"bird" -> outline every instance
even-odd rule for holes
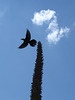
[[[24,41],[23,42],[18,48],[20,49],[25,48],[29,43],[30,45],[30,46],[34,47],[36,45],[37,41],[34,39],[31,40],[31,35],[29,30],[27,29],[25,40],[24,38],[20,39]]]

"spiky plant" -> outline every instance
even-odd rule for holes
[[[35,66],[33,77],[33,79],[31,91],[31,100],[41,100],[42,95],[41,97],[42,90],[42,86],[41,88],[42,82],[42,77],[43,71],[42,73],[43,67],[43,58],[42,45],[40,41],[39,40],[37,47],[37,56]]]

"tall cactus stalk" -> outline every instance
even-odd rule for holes
[[[42,45],[40,41],[39,40],[37,47],[37,56],[35,66],[33,77],[33,79],[31,91],[31,100],[41,100],[42,95],[41,97],[42,90],[42,86],[41,88],[42,82],[42,77],[43,71],[42,73],[43,67],[43,58]]]

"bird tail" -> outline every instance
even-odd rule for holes
[[[34,47],[36,45],[37,41],[33,39],[29,42],[32,47]]]

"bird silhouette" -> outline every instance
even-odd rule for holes
[[[35,39],[29,40],[31,39],[31,35],[28,29],[27,28],[26,36],[25,40],[24,38],[20,39],[24,41],[19,47],[20,49],[25,48],[29,43],[30,45],[30,46],[34,47],[36,45],[37,41]]]

